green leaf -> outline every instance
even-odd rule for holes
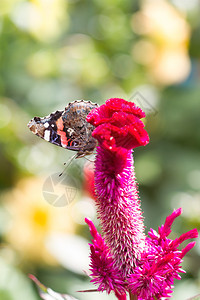
[[[61,294],[56,292],[49,288],[48,288],[41,283],[34,275],[30,274],[29,277],[30,279],[34,281],[37,286],[39,293],[40,297],[45,300],[79,300],[69,295],[65,294]]]

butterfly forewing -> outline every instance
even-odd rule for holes
[[[36,117],[31,120],[28,124],[28,126],[32,132],[42,138],[51,143],[56,145],[70,150],[77,151],[77,157],[84,156],[93,152],[98,142],[92,137],[92,133],[95,127],[93,126],[85,120],[91,110],[98,107],[98,104],[93,103],[89,101],[79,100],[81,101],[75,101],[71,103],[66,107],[64,111],[57,111],[44,118]]]

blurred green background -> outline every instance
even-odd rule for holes
[[[73,182],[70,204],[61,207],[50,205],[44,195],[44,184],[52,174],[63,171],[63,165],[74,153],[52,145],[33,135],[26,126],[29,120],[35,116],[44,116],[57,109],[61,110],[71,101],[78,99],[90,100],[101,104],[108,98],[119,97],[136,102],[147,113],[146,126],[150,136],[150,145],[135,150],[135,166],[147,232],[150,227],[157,229],[174,208],[183,207],[183,215],[176,220],[172,234],[174,238],[195,227],[200,229],[200,62],[200,0],[140,0],[0,0],[0,190],[1,194],[0,213],[0,235],[1,239],[0,256],[0,300],[39,300],[35,287],[27,276],[28,272],[34,274],[46,285],[59,292],[71,294],[81,300],[104,299],[114,299],[112,295],[88,293],[76,293],[76,291],[93,288],[83,270],[88,270],[88,250],[87,243],[90,239],[89,230],[83,223],[86,216],[92,218],[98,225],[94,204],[87,191],[90,163],[83,158],[72,162],[65,173]],[[186,299],[200,292],[200,244],[198,240],[196,247],[185,258],[183,267],[187,272],[181,281],[176,281],[172,299]],[[53,183],[52,193],[63,194],[62,185]]]

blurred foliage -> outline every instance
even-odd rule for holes
[[[82,186],[86,187],[83,169],[86,159],[74,160],[65,173],[76,182],[77,193],[74,201],[65,207],[52,206],[45,201],[43,192],[45,179],[51,175],[63,170],[62,164],[70,158],[73,153],[46,143],[30,133],[26,125],[33,116],[44,116],[57,109],[63,109],[67,103],[76,99],[89,99],[100,104],[110,97],[121,97],[135,101],[147,114],[146,126],[151,140],[148,146],[135,150],[135,165],[147,230],[151,227],[157,228],[174,208],[183,207],[183,215],[177,221],[172,234],[176,236],[195,227],[200,228],[200,126],[199,45],[200,37],[199,4],[198,0],[185,1],[179,0],[164,1],[148,0],[55,0],[0,0],[0,163],[1,167],[0,180],[1,201],[0,206],[0,235],[1,239],[0,258],[1,273],[0,288],[0,300],[15,300],[38,299],[37,293],[27,276],[27,272],[37,276],[39,280],[56,291],[72,295],[80,299],[94,299],[94,293],[79,294],[75,291],[93,288],[82,270],[88,263],[86,242],[91,239],[88,230],[84,223],[85,216],[95,219],[95,209],[93,201]],[[186,299],[198,293],[200,282],[200,242],[184,261],[183,266],[187,273],[181,282],[176,282],[173,299]],[[95,299],[111,299],[113,297],[95,293]],[[56,188],[58,194],[64,192],[52,184],[52,189]]]

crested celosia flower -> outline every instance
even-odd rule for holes
[[[117,98],[106,100],[105,104],[93,110],[87,117],[87,121],[96,127],[92,134],[98,141],[97,153],[95,163],[95,185],[97,210],[101,225],[103,237],[99,234],[91,221],[86,219],[93,237],[91,247],[91,272],[92,282],[98,285],[98,290],[109,293],[113,291],[118,299],[126,300],[126,292],[129,292],[131,299],[167,299],[172,291],[174,279],[180,279],[179,273],[184,272],[181,268],[182,257],[194,246],[194,242],[190,243],[183,249],[179,251],[178,247],[184,240],[197,237],[197,229],[192,230],[182,235],[178,239],[172,240],[167,237],[171,231],[171,227],[174,219],[181,214],[181,209],[174,211],[166,220],[165,224],[159,228],[158,233],[151,229],[149,233],[149,237],[145,237],[143,220],[135,178],[132,153],[132,149],[137,147],[146,145],[149,141],[148,135],[141,120],[145,116],[144,112],[133,103]]]

